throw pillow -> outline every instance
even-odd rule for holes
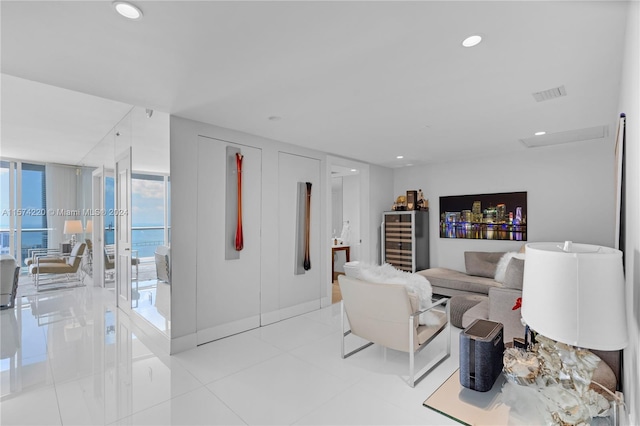
[[[495,281],[502,283],[504,283],[505,279],[505,275],[507,270],[508,265],[512,258],[524,259],[524,255],[516,252],[507,252],[501,257],[497,264],[494,277]]]
[[[504,254],[504,252],[470,252],[464,252],[466,273],[469,275],[490,278],[495,278],[496,267],[497,263]]]
[[[511,288],[515,289],[522,290],[523,286],[524,260],[519,258],[513,257],[510,261],[507,267],[503,283],[505,288]]]

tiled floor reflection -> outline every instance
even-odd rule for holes
[[[456,337],[452,339],[452,356],[413,389],[405,383],[408,358],[406,354],[373,346],[346,360],[340,358],[340,323],[337,305],[224,339],[172,356],[154,353],[150,345],[139,339],[137,330],[126,315],[115,308],[113,291],[90,287],[79,287],[23,297],[16,309],[0,312],[1,337],[0,348],[0,425],[36,424],[41,425],[191,425],[293,424],[316,425],[426,424],[441,425],[455,422],[422,406],[422,402],[457,368],[458,352]],[[141,292],[141,303],[155,304],[155,298]]]

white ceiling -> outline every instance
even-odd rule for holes
[[[56,131],[47,136],[47,143],[63,147],[75,132],[95,144],[131,104],[381,165],[395,166],[443,161],[527,149],[518,141],[540,130],[555,133],[606,125],[612,128],[616,116],[627,3],[611,1],[597,1],[349,2],[290,2],[138,1],[145,18],[130,22],[114,13],[110,1],[1,1],[2,74],[43,83],[33,103],[21,104],[20,79],[2,77],[2,155],[23,143],[33,152],[38,151],[37,139],[48,126]],[[565,85],[568,96],[538,103],[531,93]],[[463,48],[460,43],[466,36],[481,33],[485,40],[476,48]],[[83,106],[69,90],[92,95]],[[70,100],[57,97],[58,92],[46,84],[66,89]],[[38,103],[53,107],[39,112]]]

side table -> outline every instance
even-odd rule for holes
[[[345,251],[346,258],[346,262],[350,262],[350,246],[348,245],[332,245],[332,281],[335,281],[336,278],[334,270],[335,262],[335,258],[336,252],[343,251]]]
[[[510,421],[510,407],[502,402],[501,389],[506,380],[503,375],[499,376],[489,392],[479,392],[463,387],[460,382],[458,369],[430,396],[424,401],[423,405],[459,422],[468,425],[485,425],[489,426],[513,424],[525,424]]]
[[[535,409],[523,410],[527,411],[526,415],[517,412],[508,405],[504,403],[502,391],[503,384],[507,381],[502,373],[488,392],[479,392],[463,387],[460,383],[459,370],[456,370],[435,392],[424,401],[423,405],[465,425],[484,426],[511,425],[535,425],[546,424],[541,413],[535,413]],[[600,426],[613,424],[614,420],[610,417],[598,417],[592,419],[592,425]],[[535,401],[522,400],[523,408],[530,407]],[[533,413],[538,414],[537,419]]]

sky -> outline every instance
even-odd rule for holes
[[[22,174],[23,178],[22,195],[22,208],[25,212],[31,210],[37,214],[42,211],[43,205],[43,198],[40,190],[44,176],[43,172],[27,170],[23,170]],[[9,169],[4,167],[0,169],[0,228],[5,229],[9,228],[9,222],[11,214],[9,200]],[[23,215],[22,224],[23,228],[43,228],[43,217],[40,215]]]
[[[132,226],[162,226],[164,222],[164,185],[162,181],[155,181],[133,178],[132,183]],[[26,211],[32,208],[34,212],[41,211],[43,198],[40,190],[44,176],[43,172],[24,170],[23,175],[22,190],[22,209]],[[9,168],[0,168],[0,228],[8,230],[11,213],[9,199]],[[22,223],[24,228],[43,228],[42,217],[38,215],[28,216],[23,215]],[[106,211],[114,208],[114,197],[113,178],[107,178],[106,193]],[[105,220],[107,227],[113,217]]]

